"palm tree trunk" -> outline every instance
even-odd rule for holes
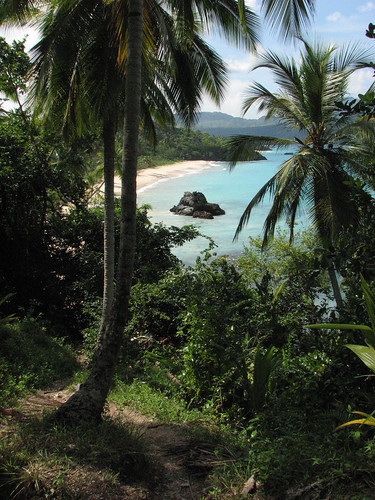
[[[120,244],[117,277],[114,299],[108,325],[103,331],[99,340],[88,379],[72,397],[62,406],[57,410],[56,419],[72,424],[87,420],[100,420],[112,380],[123,337],[124,328],[128,319],[130,290],[132,281],[136,238],[136,181],[141,89],[143,22],[143,0],[129,0],[128,44],[127,63],[126,62],[124,148],[122,175],[121,216]]]
[[[337,278],[337,274],[332,260],[329,256],[327,259],[327,267],[330,280],[334,296],[338,310],[341,310],[343,306],[343,301],[340,289]]]
[[[114,294],[115,246],[114,209],[114,174],[115,152],[115,137],[116,127],[114,117],[104,119],[103,129],[104,159],[104,177],[105,191],[104,214],[104,240],[103,244],[104,250],[104,275],[103,298],[102,312],[98,340],[99,341],[103,330],[108,325]]]

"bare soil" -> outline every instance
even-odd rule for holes
[[[108,471],[98,465],[78,461],[71,464],[68,470],[39,470],[38,473],[44,484],[56,484],[56,475],[60,474],[63,480],[65,493],[58,490],[47,498],[74,498],[95,500],[120,499],[152,499],[179,500],[211,498],[208,493],[207,476],[218,463],[212,444],[201,441],[188,435],[180,425],[166,424],[140,414],[128,407],[120,408],[110,403],[107,409],[110,419],[130,427],[135,434],[140,436],[140,453],[132,458],[139,461],[139,470],[136,478],[124,477],[120,474],[113,480],[114,473],[108,480]],[[39,391],[21,402],[18,410],[0,408],[1,424],[0,437],[4,437],[7,433],[12,432],[12,425],[39,416],[58,407],[66,401],[71,393],[59,382],[48,390]],[[36,498],[40,495],[26,493],[19,498]],[[46,487],[44,487],[44,499]]]

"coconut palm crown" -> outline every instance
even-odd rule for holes
[[[364,119],[356,121],[349,117],[341,116],[336,104],[346,96],[350,76],[356,70],[369,64],[370,53],[356,44],[341,48],[302,41],[299,63],[292,59],[269,52],[264,55],[256,68],[267,68],[271,70],[279,87],[275,94],[257,82],[251,85],[242,109],[245,114],[253,104],[258,104],[260,112],[265,111],[267,118],[272,117],[279,119],[280,123],[299,132],[302,138],[286,139],[267,137],[237,136],[229,141],[233,168],[238,160],[244,159],[248,148],[266,149],[270,147],[293,149],[294,153],[284,162],[276,173],[256,194],[250,202],[242,215],[235,234],[236,239],[248,221],[253,208],[262,202],[267,193],[273,196],[273,203],[264,223],[263,248],[272,240],[277,222],[284,217],[290,225],[290,241],[293,241],[295,220],[303,203],[308,209],[311,219],[324,246],[332,245],[337,238],[339,229],[353,222],[356,215],[355,196],[365,196],[364,192],[355,187],[353,176],[361,174],[361,170],[365,168],[372,154],[371,144],[374,139],[374,121]]]

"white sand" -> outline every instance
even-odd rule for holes
[[[142,169],[138,172],[137,179],[137,190],[138,192],[164,179],[168,179],[183,176],[191,173],[198,172],[202,169],[207,167],[210,165],[210,161],[199,160],[197,161],[185,161],[169,165],[165,165],[153,168]],[[115,178],[115,196],[120,196],[121,192],[121,178],[117,175]]]

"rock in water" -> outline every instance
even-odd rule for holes
[[[209,212],[204,210],[205,211],[194,211],[193,214],[193,218],[211,219],[213,219],[214,218],[212,214],[212,213]]]
[[[199,192],[185,192],[178,205],[171,208],[170,211],[175,213],[179,215],[191,216],[195,218],[211,219],[215,216],[224,215],[225,211],[221,209],[219,205],[215,203],[208,203],[206,198],[203,193]]]

